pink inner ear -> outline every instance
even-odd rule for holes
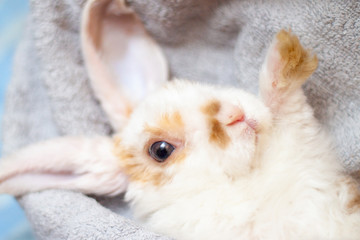
[[[32,192],[40,191],[44,189],[57,188],[70,189],[71,183],[74,183],[77,177],[74,175],[69,174],[49,173],[24,173],[26,174],[16,175],[10,178],[4,183],[0,185],[1,192],[4,192],[14,194],[14,191],[19,192],[19,194],[25,193],[29,191],[30,188]]]
[[[115,195],[125,191],[127,184],[127,177],[122,172],[118,163],[118,159],[113,153],[113,143],[111,139],[104,137],[89,138],[71,137],[64,137],[62,138],[54,139],[32,145],[21,150],[1,161],[0,172],[0,193],[7,193],[17,196],[25,193],[30,192],[53,188],[68,189],[80,191],[87,194],[106,195]]]
[[[124,1],[93,1],[89,0],[85,8],[83,17],[82,28],[82,47],[85,60],[94,91],[101,102],[113,125],[116,129],[120,129],[128,117],[133,107],[150,92],[162,85],[168,78],[168,70],[166,61],[160,49],[147,33],[142,23],[133,11],[124,4]]]

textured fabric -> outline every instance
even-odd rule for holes
[[[153,240],[157,239],[165,240],[171,238],[166,238],[142,228],[135,223],[99,205],[95,200],[78,193],[61,191],[50,190],[46,192],[31,194],[22,198],[23,205],[27,210],[29,216],[29,220],[33,223],[35,231],[39,239],[67,239],[71,240],[86,239],[149,239]],[[47,201],[46,207],[39,199],[51,199],[51,201]],[[59,202],[62,205],[59,207]]]
[[[209,0],[182,0],[178,1],[156,0],[131,0],[131,4],[145,24],[150,33],[161,45],[170,64],[172,76],[194,80],[241,87],[256,94],[258,87],[258,73],[266,52],[267,47],[275,33],[282,28],[291,28],[300,38],[303,44],[316,52],[319,59],[319,68],[305,86],[305,91],[317,117],[333,136],[339,159],[350,171],[359,168],[360,157],[360,2],[356,0],[342,1],[331,0],[319,1],[305,1],[225,0],[221,1]],[[84,67],[79,46],[79,21],[84,0],[31,0],[32,11],[26,36],[18,52],[14,68],[15,73],[9,88],[3,125],[4,153],[8,153],[31,142],[59,135],[81,135],[108,134],[112,131],[107,120],[92,93]],[[160,236],[140,229],[137,224],[111,212],[89,197],[65,191],[46,191],[22,197],[21,201],[40,239],[67,239],[154,239]],[[123,206],[120,199],[115,200],[98,201],[116,212],[122,212]]]

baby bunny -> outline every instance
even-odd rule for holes
[[[0,169],[0,192],[18,196],[25,193],[52,188],[72,189],[88,194],[113,196],[126,191],[125,198],[130,204],[137,220],[155,231],[180,239],[360,239],[360,194],[357,183],[348,175],[337,161],[328,136],[322,131],[300,87],[315,70],[318,62],[316,57],[302,47],[297,37],[289,31],[280,31],[274,38],[260,72],[260,98],[238,89],[207,85],[181,80],[167,81],[168,75],[166,61],[157,45],[146,32],[141,22],[134,13],[123,1],[99,0],[89,0],[84,11],[82,29],[82,41],[83,53],[94,90],[116,131],[114,137],[62,137],[29,146],[3,159]]]

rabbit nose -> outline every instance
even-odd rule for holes
[[[231,104],[224,104],[221,109],[217,117],[220,122],[227,126],[230,126],[239,122],[243,122],[245,119],[245,117],[243,109],[241,107]]]

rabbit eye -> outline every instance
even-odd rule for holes
[[[164,162],[171,154],[175,149],[175,147],[169,143],[164,141],[159,141],[152,144],[149,149],[149,153],[152,158],[159,162]]]

